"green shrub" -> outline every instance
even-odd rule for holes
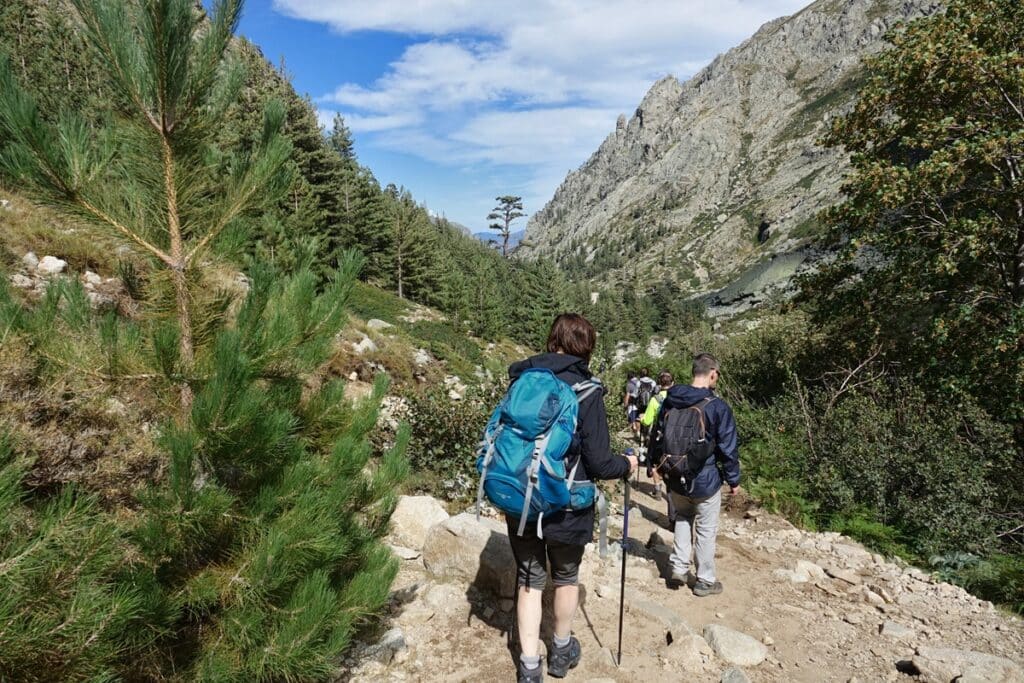
[[[475,388],[461,401],[452,401],[444,390],[439,389],[419,394],[408,394],[411,435],[408,452],[412,475],[408,484],[410,490],[427,493],[465,504],[473,498],[478,475],[475,468],[477,448],[487,420],[500,399],[503,388],[496,386]]]
[[[380,319],[393,324],[400,323],[400,317],[409,312],[409,303],[383,290],[358,281],[353,287],[348,303],[349,310],[354,314],[365,320]]]
[[[1003,604],[1024,615],[1024,557],[1020,553],[1013,555],[1000,553],[992,555],[976,563],[965,568],[954,576],[954,580],[976,595],[997,603]]]
[[[405,326],[410,335],[429,350],[434,356],[447,362],[451,371],[463,377],[471,377],[476,367],[484,364],[484,357],[477,343],[463,332],[458,331],[446,322],[423,320]]]
[[[1009,430],[995,422],[977,407],[962,405],[951,411],[949,406],[932,403],[917,390],[898,387],[874,393],[853,393],[817,422],[814,448],[810,450],[807,477],[813,496],[821,502],[826,513],[851,517],[869,509],[873,521],[898,528],[911,550],[926,555],[954,548],[985,553],[1002,523],[1000,481],[992,475],[1002,471],[1015,456]]]

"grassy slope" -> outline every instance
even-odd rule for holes
[[[87,367],[35,368],[28,349],[19,340],[0,340],[0,428],[9,430],[34,462],[30,483],[39,489],[53,489],[64,482],[81,482],[111,504],[130,503],[140,483],[162,473],[163,464],[151,434],[165,413],[164,406],[153,404],[150,393],[132,383],[107,381]],[[351,319],[325,372],[330,375],[357,379],[349,382],[352,399],[367,395],[374,374],[382,369],[391,377],[393,394],[415,394],[444,386],[444,379],[452,374],[471,387],[483,377],[501,377],[508,362],[527,350],[509,341],[489,345],[455,328],[443,315],[366,284],[358,283],[350,300]],[[51,255],[68,261],[68,278],[80,278],[87,270],[117,281],[116,307],[121,315],[136,316],[138,307],[121,283],[125,264],[130,262],[140,278],[146,279],[146,263],[83,229],[66,223],[10,192],[0,188],[0,197],[11,203],[0,211],[0,275],[6,285],[14,275],[34,276],[21,259],[30,250],[40,258]],[[230,291],[238,273],[227,264],[215,268],[215,280]],[[7,286],[14,300],[33,302],[42,292]],[[361,354],[352,347],[368,336],[377,349]],[[366,324],[371,319],[383,320],[394,327],[376,331]],[[413,359],[421,348],[430,354],[431,361],[417,366]]]

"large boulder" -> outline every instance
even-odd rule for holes
[[[449,520],[449,515],[440,502],[429,496],[401,496],[391,519],[391,539],[398,545],[417,550],[422,550],[429,530],[433,525]]]
[[[428,533],[423,549],[423,559],[427,570],[436,577],[456,580],[496,594],[501,597],[512,597],[515,589],[515,563],[505,525],[492,519],[482,518],[478,521],[474,514],[462,513],[432,527]]]
[[[919,647],[911,662],[920,673],[920,680],[926,683],[948,683],[955,680],[959,683],[1008,683],[1024,681],[1024,668],[1009,659],[979,652],[947,648]]]

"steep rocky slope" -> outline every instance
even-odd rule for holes
[[[670,278],[698,293],[721,288],[748,267],[775,254],[798,251],[817,230],[815,214],[837,200],[846,163],[841,153],[816,146],[828,118],[850,103],[863,76],[862,58],[884,46],[883,36],[893,25],[940,8],[934,0],[819,0],[797,14],[770,22],[744,43],[722,55],[684,84],[669,75],[654,84],[630,120],[620,116],[616,129],[581,168],[569,174],[550,202],[529,221],[524,255],[547,255],[599,279],[610,280],[629,263],[629,272]]]

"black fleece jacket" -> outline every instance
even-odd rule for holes
[[[576,480],[603,480],[623,478],[629,474],[629,464],[626,459],[611,452],[608,424],[603,397],[605,392],[603,388],[581,401],[575,437],[566,458],[569,469],[580,457],[582,465],[577,471]],[[584,545],[592,540],[595,516],[595,505],[585,510],[563,511],[544,516],[542,522],[545,541],[573,545]],[[526,369],[543,368],[551,370],[558,378],[572,385],[593,377],[585,360],[569,354],[545,353],[512,364],[509,369],[509,378],[513,383]],[[518,521],[508,518],[510,534],[517,531]],[[525,535],[532,537],[536,532],[535,525],[527,524]]]

